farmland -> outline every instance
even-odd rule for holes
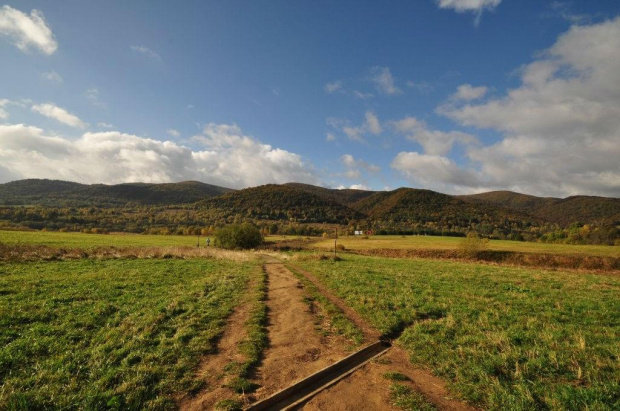
[[[0,265],[0,408],[30,409],[59,408],[79,409],[132,408],[166,409],[174,407],[173,394],[198,389],[203,382],[193,374],[201,356],[215,349],[214,341],[222,331],[224,320],[241,300],[249,278],[259,272],[257,261],[246,262],[198,259],[106,260],[83,259],[76,261],[6,264]]]
[[[348,250],[384,249],[457,250],[463,238],[451,237],[427,236],[369,236],[368,238],[351,236],[345,237],[340,236],[337,241]],[[498,240],[489,240],[489,250],[563,255],[578,254],[583,254],[591,256],[614,257],[620,257],[620,246],[590,245],[554,244],[531,242],[525,242]],[[313,246],[318,249],[333,249],[334,239],[317,242]]]
[[[393,340],[395,346],[382,362],[367,365],[347,381],[366,392],[361,403],[445,409],[459,403],[440,403],[447,396],[482,409],[614,409],[620,407],[620,350],[620,278],[616,272],[567,271],[484,264],[466,260],[386,258],[340,253],[340,262],[326,257],[324,251],[333,246],[333,239],[270,236],[269,248],[279,241],[293,241],[310,249],[280,254],[267,266],[256,251],[234,252],[210,248],[195,249],[195,236],[181,236],[0,231],[0,242],[9,252],[30,252],[30,258],[0,261],[0,371],[0,408],[101,408],[190,409],[194,406],[238,408],[288,386],[284,372],[300,378],[323,367],[369,341],[354,320],[331,301],[330,292],[380,335]],[[339,237],[346,250],[458,250],[463,239],[425,236]],[[580,254],[598,258],[618,258],[618,247],[490,241],[489,249],[522,253],[567,255]],[[346,386],[317,395],[315,404],[327,404],[346,394]],[[447,392],[438,397],[424,387],[447,383]],[[423,383],[414,379],[420,373],[427,373]],[[318,286],[303,274],[313,273]],[[66,255],[52,250],[68,250]]]
[[[372,324],[387,335],[399,336],[396,343],[406,349],[413,363],[428,369],[447,380],[455,392],[473,404],[488,409],[617,409],[620,404],[620,367],[617,360],[620,356],[620,279],[615,275],[595,275],[491,266],[469,263],[426,260],[404,260],[346,255],[343,261],[318,260],[302,257],[296,264],[311,272]]]

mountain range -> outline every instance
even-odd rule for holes
[[[143,206],[181,206],[195,210],[206,210],[213,215],[229,217],[238,216],[255,220],[294,221],[300,223],[319,223],[342,224],[364,221],[379,221],[397,225],[429,224],[444,228],[465,227],[469,224],[486,225],[493,227],[523,226],[553,224],[564,227],[574,223],[620,226],[620,199],[590,196],[573,196],[566,198],[539,197],[507,191],[496,191],[471,195],[449,195],[423,189],[401,188],[390,191],[372,191],[348,189],[333,189],[298,183],[272,184],[238,190],[192,181],[160,184],[128,183],[113,185],[96,184],[90,185],[55,180],[27,179],[0,184],[0,205],[9,206],[76,207],[118,207],[130,205]]]

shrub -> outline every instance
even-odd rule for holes
[[[263,241],[262,235],[259,229],[252,225],[248,224],[241,225],[230,225],[217,230],[215,233],[216,242],[219,247],[227,249],[250,249],[259,246]]]
[[[459,250],[462,255],[467,258],[478,258],[482,252],[488,249],[488,239],[483,239],[478,236],[476,232],[470,232],[460,243]]]

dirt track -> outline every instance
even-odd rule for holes
[[[263,399],[318,371],[350,354],[347,350],[349,344],[341,337],[325,333],[310,307],[304,300],[306,296],[299,280],[283,264],[270,259],[265,268],[268,278],[267,304],[269,321],[268,329],[269,346],[263,354],[263,360],[251,379],[261,386],[256,392],[245,396],[246,405]],[[396,372],[406,375],[410,381],[403,382],[422,394],[440,410],[473,410],[459,401],[450,399],[444,382],[427,371],[415,368],[409,361],[405,351],[394,345],[387,353],[365,365],[333,386],[321,392],[298,409],[313,410],[396,410],[391,401],[389,389],[391,382],[384,377],[385,373]],[[212,409],[219,400],[236,397],[233,391],[223,386],[228,378],[223,371],[224,367],[232,361],[243,361],[238,352],[238,344],[246,336],[244,324],[248,316],[248,304],[239,307],[230,317],[225,331],[218,345],[218,353],[205,357],[198,372],[208,382],[207,390],[192,398],[184,398],[178,403],[183,410],[201,410]],[[320,291],[344,312],[363,332],[368,342],[375,342],[380,334],[367,324],[362,318],[328,290],[310,273],[294,267],[296,271],[305,276],[318,287]]]
[[[266,264],[266,269],[268,276],[268,294],[267,304],[269,311],[268,333],[270,344],[264,355],[264,359],[256,374],[256,382],[262,386],[256,393],[256,399],[262,399],[317,371],[346,356],[344,349],[347,343],[338,337],[322,335],[315,325],[316,320],[304,300],[304,293],[299,281],[283,264],[277,263]]]

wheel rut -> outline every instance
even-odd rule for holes
[[[262,364],[256,370],[254,381],[261,386],[254,394],[254,400],[260,400],[325,367],[346,356],[346,341],[341,337],[328,335],[316,325],[316,319],[304,300],[305,295],[299,280],[281,263],[271,262],[265,265],[268,278],[267,303],[269,322],[267,327],[270,346],[264,352]]]

